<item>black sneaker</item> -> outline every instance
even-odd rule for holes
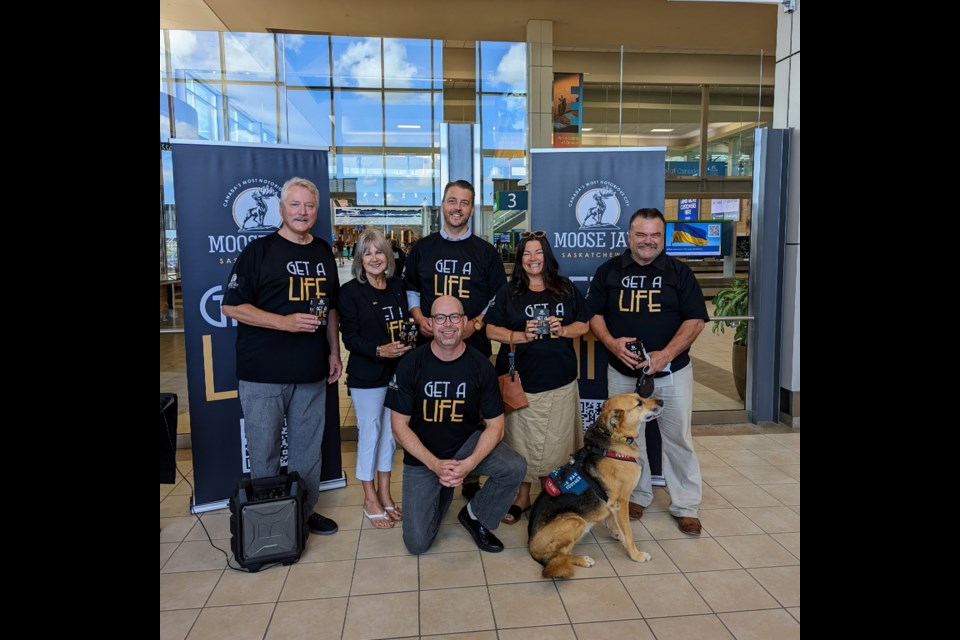
[[[472,519],[469,514],[466,505],[460,511],[458,515],[459,522],[470,532],[480,550],[495,553],[503,551],[504,547],[500,540],[477,520]]]
[[[330,535],[336,533],[338,530],[338,525],[332,520],[323,516],[318,513],[314,513],[308,517],[307,524],[311,533],[322,535]]]
[[[465,500],[470,501],[479,491],[481,487],[479,481],[475,482],[465,483],[462,485],[461,494]]]

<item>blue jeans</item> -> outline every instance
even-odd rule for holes
[[[312,513],[319,498],[319,486],[321,479],[321,446],[324,430],[326,406],[326,381],[303,384],[275,384],[251,382],[239,380],[239,395],[244,415],[244,430],[250,457],[251,479],[276,476],[280,473],[281,431],[286,417],[288,436],[288,471],[299,473],[306,486],[308,512]]]
[[[442,519],[451,505],[455,489],[441,485],[437,476],[428,467],[404,464],[403,474],[402,502],[404,511],[403,530],[403,540],[410,553],[418,555],[428,550],[436,536]],[[511,505],[526,471],[526,463],[523,457],[501,441],[476,468],[473,473],[489,477],[471,501],[471,510],[487,530],[495,530]],[[460,461],[472,453],[483,431],[476,431],[452,458]]]

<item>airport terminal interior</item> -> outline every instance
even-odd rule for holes
[[[800,638],[799,199],[799,0],[764,5],[663,0],[605,0],[592,9],[575,2],[490,0],[483,6],[415,0],[405,4],[376,0],[353,7],[326,0],[185,0],[161,4],[160,57],[160,393],[177,395],[174,483],[160,483],[160,639],[414,638],[482,640],[631,638],[667,640]],[[715,307],[716,296],[757,282],[758,211],[766,212],[756,145],[759,129],[790,128],[790,190],[785,189],[778,343],[778,418],[757,421],[756,359],[773,357],[756,349],[751,324],[709,322],[690,350],[694,373],[694,441],[703,476],[702,535],[681,534],[669,513],[669,487],[656,487],[654,503],[631,525],[639,549],[654,557],[648,563],[633,563],[603,525],[594,527],[573,550],[597,560],[570,580],[545,580],[527,549],[527,518],[494,531],[506,547],[502,553],[481,553],[456,518],[464,503],[459,490],[430,551],[414,557],[402,545],[402,520],[393,529],[376,529],[362,514],[363,492],[355,476],[357,423],[351,396],[341,382],[339,428],[345,487],[322,491],[316,510],[340,524],[333,536],[309,535],[299,562],[251,573],[233,570],[228,509],[193,512],[194,455],[185,348],[183,282],[170,140],[183,139],[328,148],[331,231],[349,245],[365,227],[379,228],[402,247],[437,229],[445,171],[441,140],[446,125],[472,125],[476,232],[494,244],[510,267],[520,231],[530,229],[531,211],[504,203],[529,189],[531,149],[553,147],[663,147],[666,159],[664,211],[668,220],[710,221],[723,225],[725,248],[715,256],[684,256],[703,289],[711,319],[734,314],[769,323],[770,306]],[[394,456],[393,497],[401,502],[402,450]],[[339,269],[341,284],[353,278],[349,255]]]

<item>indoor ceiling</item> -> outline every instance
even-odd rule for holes
[[[529,20],[552,20],[554,49],[589,50],[615,49],[622,45],[629,51],[683,52],[738,54],[775,51],[778,6],[730,3],[672,2],[665,0],[602,0],[592,3],[579,0],[486,0],[482,2],[447,0],[268,0],[160,0],[160,28],[244,32],[272,31],[403,38],[428,38],[444,40],[448,46],[479,40],[525,42]]]

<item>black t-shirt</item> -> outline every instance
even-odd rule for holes
[[[515,344],[515,366],[520,375],[525,392],[537,393],[558,388],[576,380],[578,364],[572,339],[549,335],[532,342]],[[563,299],[547,291],[539,292],[528,291],[516,297],[514,285],[508,283],[498,292],[484,319],[490,324],[523,333],[527,319],[534,319],[534,309],[544,305],[548,311],[547,315],[562,318],[562,325],[568,325],[574,322],[588,322],[592,314],[583,295],[570,283],[574,296]],[[508,362],[509,344],[503,344],[500,349],[496,365],[497,374],[507,373],[509,367]]]
[[[468,345],[463,355],[452,361],[446,362],[437,358],[428,344],[417,348],[401,360],[388,386],[385,406],[397,412],[411,417],[409,425],[424,446],[440,459],[450,459],[474,432],[483,428],[483,420],[493,419],[504,412],[496,374],[488,359]],[[405,451],[403,463],[422,467],[422,462]]]
[[[469,320],[482,313],[499,288],[506,282],[506,274],[499,255],[490,243],[474,235],[462,240],[454,241],[445,239],[438,233],[433,233],[420,240],[415,244],[406,260],[403,274],[408,290],[419,292],[421,311],[429,317],[433,302],[440,296],[448,295],[459,299]],[[488,357],[492,353],[490,342],[482,330],[473,334],[466,342]]]
[[[647,351],[661,351],[673,338],[684,321],[695,319],[709,320],[702,291],[692,271],[677,259],[662,253],[649,265],[643,266],[636,263],[627,249],[622,255],[610,259],[598,268],[588,291],[587,298],[593,312],[604,317],[608,329],[613,337],[633,336],[642,340]],[[608,362],[618,371],[627,376],[637,376],[637,371],[630,369],[617,358],[611,357]],[[672,361],[672,371],[677,371],[689,364],[689,350],[685,350]]]
[[[282,315],[299,312],[309,313],[310,299],[327,298],[329,310],[338,309],[339,283],[336,264],[329,244],[316,237],[307,245],[296,244],[274,233],[249,243],[235,262],[223,301],[227,305],[251,304],[261,310]],[[328,376],[330,350],[325,326],[313,333],[301,332],[293,333],[239,323],[237,334],[237,378],[245,381],[282,384],[318,382]]]
[[[408,317],[407,304],[403,283],[395,276],[387,280],[386,290],[380,290],[355,278],[344,284],[340,292],[340,318],[342,339],[350,354],[346,370],[348,387],[356,388],[377,388],[386,386],[399,360],[395,358],[376,358],[376,346],[400,341],[401,322]]]

